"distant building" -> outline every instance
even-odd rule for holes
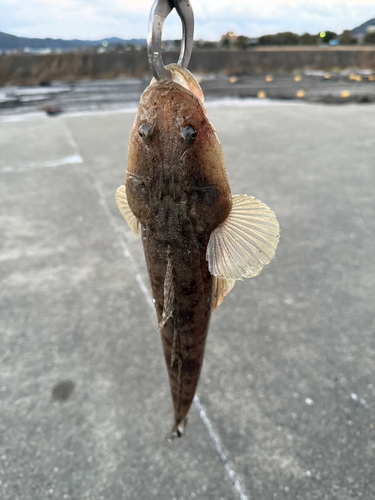
[[[248,47],[252,45],[256,45],[260,39],[255,37],[250,38],[246,36],[241,35],[237,35],[232,31],[230,31],[223,35],[222,35],[219,43],[225,47],[229,47],[234,46],[238,48],[243,48]]]
[[[238,38],[233,31],[228,31],[227,33],[221,36],[221,42],[227,41],[232,42],[236,41]]]

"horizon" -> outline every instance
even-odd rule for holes
[[[295,0],[266,0],[261,7],[257,5],[249,6],[245,0],[238,0],[235,5],[228,0],[206,0],[204,4],[195,0],[193,7],[195,18],[195,40],[219,41],[222,35],[229,31],[251,38],[288,31],[301,35],[306,32],[313,34],[329,30],[339,34],[346,29],[350,30],[375,17],[375,7],[372,0],[361,0],[361,5],[357,5],[355,0],[348,0],[339,3],[327,5],[324,0],[318,0],[314,2],[300,3]],[[57,3],[46,0],[30,0],[26,6],[21,0],[0,0],[2,15],[0,22],[0,31],[15,36],[31,38],[47,38],[69,40],[102,40],[107,38],[136,39],[147,38],[149,14],[153,1],[147,0],[141,5],[135,5],[129,0],[94,0],[89,3],[85,0],[61,0]],[[181,24],[175,9],[167,18],[163,32],[163,40],[181,39]]]

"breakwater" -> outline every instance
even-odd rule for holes
[[[375,46],[351,47],[262,47],[241,51],[205,50],[195,50],[192,55],[189,69],[196,74],[258,74],[266,72],[281,73],[290,73],[311,70],[341,71],[349,68],[375,71]],[[0,55],[0,85],[32,85],[47,81],[61,80],[70,82],[85,79],[94,79],[151,76],[146,52],[143,50],[130,52],[88,53],[71,53],[40,55],[28,54]],[[165,64],[177,61],[179,55],[175,52],[164,52],[163,57]]]

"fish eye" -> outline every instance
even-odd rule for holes
[[[196,138],[197,136],[197,132],[193,126],[191,125],[187,125],[181,129],[181,135],[186,142],[190,144],[192,144]]]
[[[145,122],[141,124],[141,125],[139,128],[139,134],[142,139],[146,139],[150,138],[152,134],[154,129],[153,128],[149,123]]]

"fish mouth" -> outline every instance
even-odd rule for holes
[[[204,95],[202,90],[197,80],[190,71],[177,64],[170,64],[165,67],[167,69],[170,75],[170,81],[171,81],[180,85],[197,97],[202,104],[204,101]],[[151,81],[150,85],[156,85],[160,81],[164,80],[156,80],[154,77]]]

